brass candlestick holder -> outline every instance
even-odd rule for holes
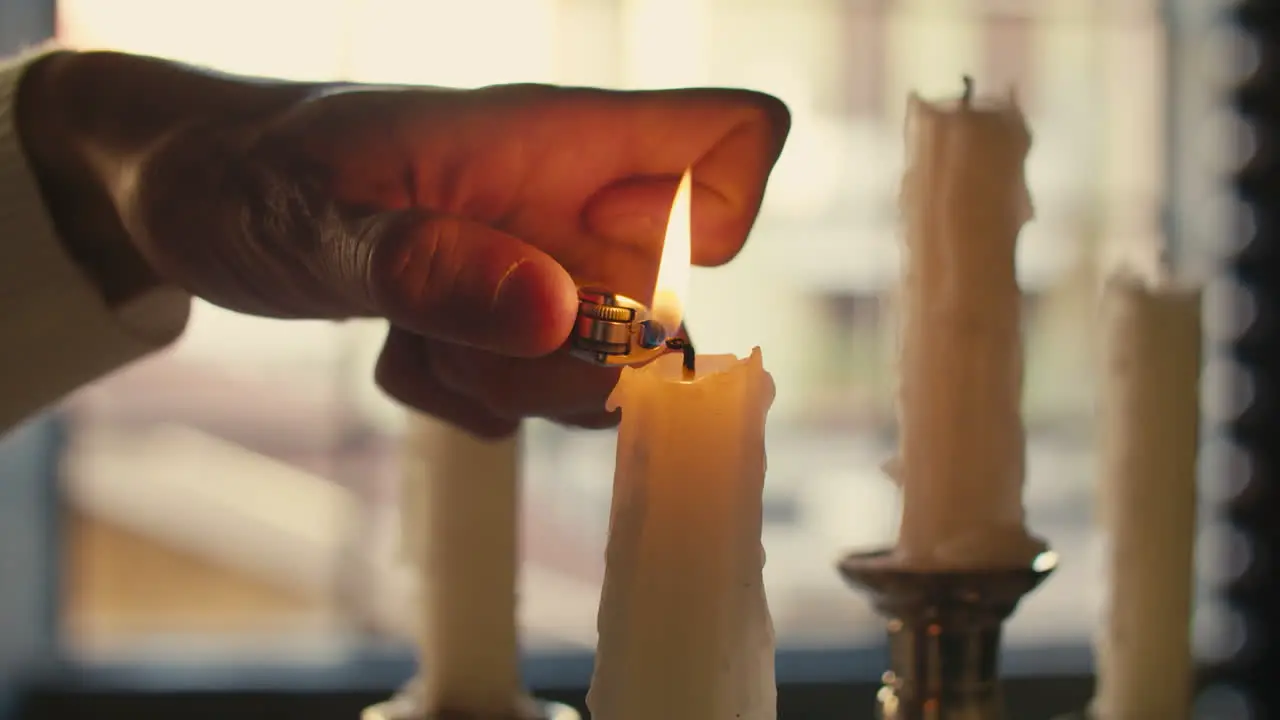
[[[840,572],[850,585],[870,592],[876,610],[887,618],[890,666],[883,676],[883,685],[876,697],[879,720],[1003,720],[1004,708],[998,665],[1003,622],[1012,614],[1021,598],[1038,586],[1057,567],[1057,554],[1043,551],[1028,566],[1005,569],[924,571],[901,568],[891,561],[891,551],[852,554],[839,563]]]
[[[420,689],[415,682],[405,687],[391,699],[365,709],[360,720],[581,720],[580,714],[573,708],[563,704],[530,699],[527,703],[527,707],[511,717],[482,716],[461,712],[428,713],[424,707]]]

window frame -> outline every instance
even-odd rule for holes
[[[1038,81],[1039,59],[1036,55],[1036,39],[1042,23],[1046,22],[1043,11],[1032,7],[1012,8],[1010,3],[981,0],[974,9],[982,41],[978,66],[988,91],[1004,92],[1012,88],[1022,106],[1034,109],[1039,92]],[[1007,66],[1017,66],[1012,76],[1003,70]]]
[[[888,23],[892,16],[893,0],[857,0],[843,4],[839,33],[848,46],[839,54],[840,71],[834,75],[840,87],[827,89],[827,101],[820,106],[822,110],[858,122],[882,122],[890,116],[889,85],[888,79],[882,76],[873,76],[865,87],[859,87],[859,81],[866,80],[862,68],[884,63],[890,52],[891,35]],[[861,47],[853,47],[860,43],[867,43]]]

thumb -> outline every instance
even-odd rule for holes
[[[533,357],[549,354],[561,346],[570,333],[576,314],[576,285],[566,270],[546,253],[519,239],[491,227],[455,217],[425,213],[417,209],[379,216],[373,224],[379,229],[371,233],[356,233],[369,247],[367,268],[362,279],[374,313],[411,332],[436,339],[466,345],[508,356]]]

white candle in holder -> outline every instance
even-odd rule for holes
[[[698,356],[696,376],[686,379],[679,355],[668,355],[645,367],[625,370],[610,403],[622,408],[605,576],[598,619],[599,643],[588,705],[596,720],[707,720],[711,719],[770,720],[776,717],[773,631],[762,580],[764,554],[761,542],[763,481],[765,474],[764,424],[775,390],[757,349],[745,360],[730,355]]]
[[[428,718],[446,711],[479,718],[520,718],[528,710],[520,676],[517,625],[519,444],[516,437],[495,441],[482,440],[447,423],[424,416],[412,416],[409,431],[409,451],[402,495],[404,549],[420,575],[419,626],[420,670],[416,690]]]
[[[1015,247],[1021,227],[1033,214],[1024,176],[1024,162],[1030,146],[1030,134],[1014,100],[973,98],[967,78],[965,96],[952,102],[934,103],[911,96],[907,116],[907,164],[900,201],[904,220],[900,317],[899,455],[888,466],[903,491],[903,510],[896,558],[905,565],[927,568],[972,568],[1028,564],[1045,546],[1025,529],[1022,499],[1026,447],[1021,412],[1023,361],[1020,290],[1015,273]]]
[[[594,720],[773,720],[776,716],[773,630],[763,585],[762,500],[765,466],[764,422],[775,392],[758,348],[745,360],[729,355],[699,355],[691,371],[680,354],[669,354],[643,367],[625,369],[608,403],[621,410],[605,575],[598,618],[599,641],[588,703]],[[655,290],[653,314],[669,331],[679,326],[690,261],[690,175],[686,172],[673,204]]]
[[[1100,452],[1099,513],[1105,538],[1108,597],[1095,649],[1097,684],[1093,713],[1099,720],[1178,719],[1190,717],[1193,674],[1191,640],[1199,412],[1199,380],[1201,364],[1201,294],[1198,289],[1174,287],[1162,280],[1147,281],[1135,274],[1117,274],[1107,280],[1101,310],[1103,360],[1101,369],[1098,422]]]

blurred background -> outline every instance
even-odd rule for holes
[[[898,514],[896,492],[877,467],[894,449],[893,293],[898,269],[897,212],[906,95],[955,96],[968,72],[982,93],[1016,92],[1035,136],[1027,171],[1037,217],[1022,233],[1018,264],[1026,298],[1029,523],[1063,556],[1063,568],[1018,612],[1008,632],[1019,657],[1084,673],[1102,587],[1093,526],[1092,348],[1098,269],[1109,255],[1162,242],[1179,275],[1208,282],[1201,574],[1205,591],[1196,614],[1197,649],[1206,660],[1232,653],[1242,639],[1237,622],[1212,599],[1212,586],[1231,573],[1235,537],[1214,518],[1234,458],[1216,428],[1243,405],[1230,367],[1217,348],[1240,328],[1239,301],[1217,268],[1232,245],[1233,212],[1222,182],[1239,158],[1224,94],[1240,74],[1217,0],[145,0],[61,0],[56,5],[57,37],[76,46],[123,49],[252,75],[464,86],[529,81],[628,88],[726,84],[768,91],[787,101],[794,127],[746,251],[728,267],[694,275],[688,321],[703,351],[744,353],[759,344],[779,390],[769,421],[765,540],[769,597],[782,651],[879,646],[882,630],[862,597],[843,587],[832,566],[842,551],[892,541]],[[132,662],[167,668],[272,659],[282,664],[344,662],[373,648],[406,657],[407,597],[395,554],[402,415],[369,380],[383,330],[379,323],[284,323],[247,318],[197,303],[188,333],[176,347],[78,393],[58,413],[7,438],[2,474],[43,479],[7,483],[10,545],[42,587],[53,596],[57,615],[24,624],[22,633],[55,637],[53,654],[92,663]],[[531,667],[542,657],[585,655],[592,647],[613,464],[613,436],[529,423],[525,444],[523,619]]]

